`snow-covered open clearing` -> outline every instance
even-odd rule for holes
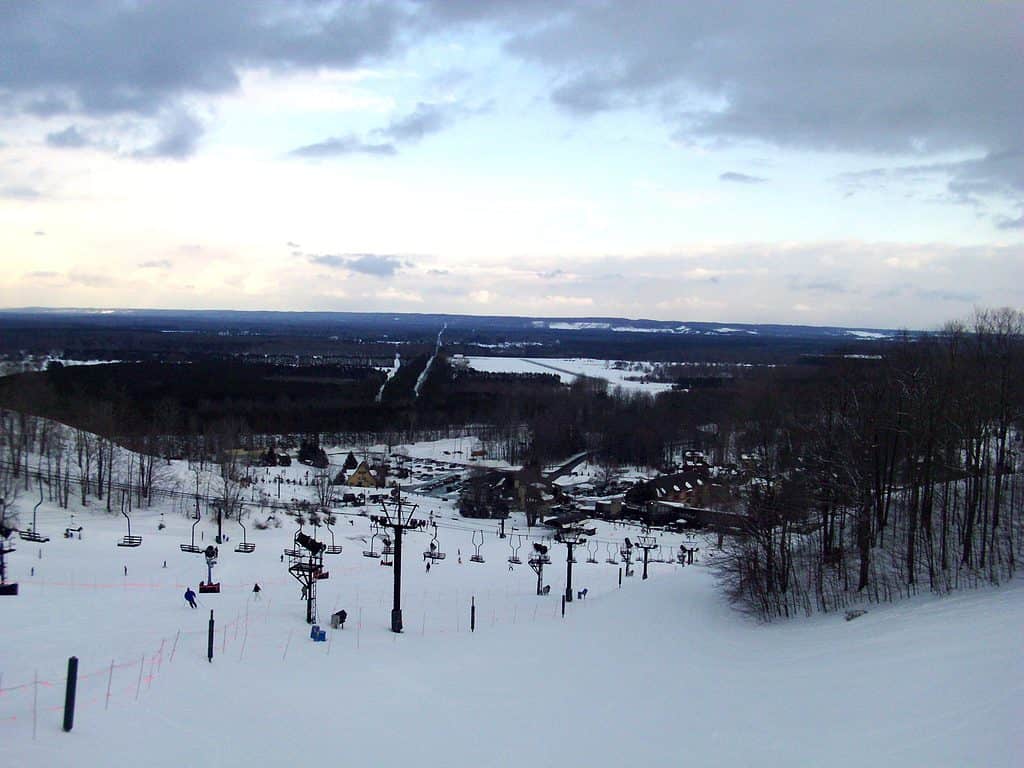
[[[237,527],[229,523],[216,574],[224,593],[200,598],[200,610],[188,609],[180,594],[206,575],[202,557],[178,551],[188,537],[189,521],[168,513],[166,530],[157,532],[158,511],[135,514],[132,529],[145,537],[138,550],[115,547],[124,526],[114,516],[79,514],[86,531],[82,541],[60,538],[67,514],[42,506],[39,528],[56,536],[45,545],[20,542],[10,568],[23,593],[0,599],[5,632],[0,659],[0,762],[11,766],[206,765],[275,765],[332,760],[367,765],[623,765],[653,761],[705,765],[1019,765],[1024,593],[1020,585],[880,607],[849,623],[836,614],[760,627],[723,605],[707,568],[654,563],[646,583],[636,575],[617,589],[618,567],[606,564],[606,545],[636,531],[599,524],[596,565],[579,548],[573,586],[590,590],[560,617],[559,594],[564,586],[564,547],[555,544],[545,581],[553,587],[549,597],[534,596],[535,578],[525,565],[508,570],[509,543],[494,536],[494,524],[455,519],[443,501],[420,499],[439,516],[441,547],[449,556],[426,573],[420,555],[429,537],[421,532],[407,538],[403,596],[405,635],[388,632],[392,570],[361,554],[370,522],[357,516],[343,518],[335,529],[344,554],[329,558],[330,578],[319,583],[320,618],[341,607],[350,613],[346,629],[328,632],[330,643],[311,642],[296,585],[278,559],[294,528],[251,532],[255,553],[236,554]],[[60,732],[63,668],[72,653],[80,657],[82,674],[75,730]],[[207,621],[212,607],[218,623],[213,664],[205,659]],[[484,564],[470,563],[472,529],[485,529]],[[470,596],[477,603],[477,632],[468,633]],[[255,580],[265,589],[258,603],[249,592]],[[38,692],[36,736],[33,741],[33,696]],[[664,535],[667,548],[682,539]]]
[[[583,358],[529,358],[468,356],[466,360],[471,368],[482,371],[501,373],[546,373],[558,375],[563,383],[571,383],[580,375],[607,381],[611,387],[620,387],[627,390],[645,391],[652,394],[672,390],[672,383],[652,382],[638,380],[651,370],[652,364]],[[616,367],[617,364],[630,367]]]

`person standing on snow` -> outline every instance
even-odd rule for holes
[[[260,598],[261,588],[258,583],[255,583],[253,589],[254,600],[259,600]]]
[[[196,599],[196,593],[189,586],[184,594],[184,598],[193,609],[197,608]]]

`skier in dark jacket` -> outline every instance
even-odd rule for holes
[[[253,589],[254,600],[259,600],[260,598],[261,588],[258,583],[255,583]]]
[[[189,586],[184,594],[184,598],[192,608],[197,608],[196,599],[196,593]]]

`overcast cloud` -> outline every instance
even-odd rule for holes
[[[1019,263],[1024,226],[1024,3],[951,0],[737,0],[725,3],[646,0],[417,0],[413,2],[272,0],[7,0],[0,11],[0,261],[0,304],[200,306],[546,313],[636,314],[671,319],[762,320],[930,326],[979,304],[1024,304]],[[309,289],[310,283],[339,271],[348,279]],[[178,258],[180,243],[199,243],[196,253]]]
[[[347,254],[345,255],[316,255],[308,257],[311,263],[332,268],[341,268],[354,272],[375,277],[391,277],[408,263],[397,257],[389,255],[369,254]]]

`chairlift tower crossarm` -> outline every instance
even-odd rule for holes
[[[658,548],[655,537],[650,535],[642,535],[638,536],[637,547],[643,550],[643,568],[642,579],[645,580],[648,578],[648,567],[649,557],[651,550]]]

